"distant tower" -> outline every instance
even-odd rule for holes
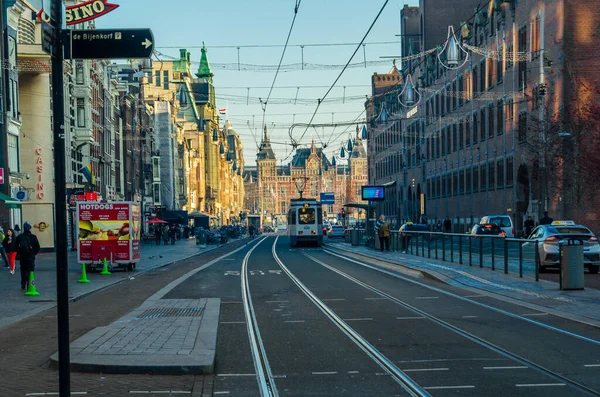
[[[276,176],[276,158],[271,146],[270,140],[267,127],[265,125],[264,129],[264,133],[257,156],[257,168],[259,177],[262,176]]]

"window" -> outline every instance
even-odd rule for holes
[[[85,99],[83,98],[77,98],[77,126],[83,129],[86,125],[85,114]]]
[[[493,106],[491,103],[488,108],[488,134],[489,138],[493,138],[494,136],[494,119],[493,115],[494,111]]]
[[[497,188],[502,188],[504,185],[504,159],[502,159],[497,161],[496,166],[496,178]]]
[[[298,223],[302,225],[313,224],[315,224],[316,217],[315,214],[315,208],[300,208],[298,211],[299,215],[299,219]]]
[[[541,48],[540,22],[540,16],[537,16],[534,20],[532,24],[532,41],[531,46],[532,56],[535,57],[539,57]]]
[[[470,167],[466,169],[466,193],[470,193],[471,192],[471,188],[472,182],[471,184],[472,171],[471,167]]]
[[[504,131],[505,124],[504,111],[504,105],[502,100],[497,101],[496,117],[497,115],[497,135],[502,135]]]
[[[523,143],[527,141],[527,113],[522,111],[519,115],[518,126],[518,139],[519,143]]]
[[[464,147],[464,120],[460,120],[459,125],[459,134],[458,139],[459,145],[459,149],[463,149]]]
[[[461,75],[460,77],[459,75],[458,86],[458,90],[457,94],[458,98],[458,107],[462,106],[465,98],[468,100],[468,93],[469,92],[465,93],[464,81],[464,77]],[[467,78],[468,80],[468,76],[467,74]]]
[[[514,178],[513,169],[514,165],[514,161],[512,157],[508,157],[506,161],[506,186],[509,187],[513,186]]]
[[[153,164],[153,178],[156,182],[157,179],[159,182],[160,178],[160,157],[154,157],[152,158]]]
[[[500,47],[497,54],[496,73],[496,81],[497,83],[501,83],[503,79],[504,72],[503,63],[504,58],[503,54],[503,49],[504,48]]]
[[[465,146],[468,147],[471,145],[471,120],[470,118],[466,118],[465,121]]]
[[[486,89],[486,63],[485,59],[482,59],[480,63],[480,69],[479,88],[479,92],[484,92]]]
[[[459,175],[459,192],[462,196],[465,192],[465,172],[464,170],[460,170]]]
[[[152,84],[153,82],[153,73],[151,71],[147,71],[149,72],[146,72],[147,78],[147,83]]]
[[[488,189],[491,190],[495,189],[496,185],[495,180],[495,164],[494,162],[490,162],[489,164],[488,162]]]
[[[7,134],[8,158],[9,170],[13,172],[19,172],[19,152],[18,137],[11,134]]]
[[[76,84],[81,85],[85,84],[84,83],[84,66],[83,61],[76,61],[75,72]]]
[[[153,199],[155,204],[160,204],[161,200],[160,199],[160,194],[161,184],[159,183],[154,183],[153,186]]]
[[[458,129],[457,124],[453,124],[452,128],[453,134],[452,132],[453,142],[453,150],[454,152],[457,151],[458,147]]]
[[[163,72],[163,88],[167,90],[169,89],[169,72],[170,71],[166,70],[164,71]]]
[[[478,78],[478,70],[477,66],[474,66],[473,68],[471,82],[472,88],[472,96],[476,96],[479,89],[477,88]]]
[[[458,193],[458,172],[454,171],[452,175],[453,183],[453,190],[452,188],[453,195],[457,195]]]
[[[518,38],[518,49],[520,53],[519,56],[520,59],[518,63],[518,86],[519,90],[523,90],[526,86],[527,76],[527,61],[523,55],[523,54],[527,52],[527,24],[519,29]]]
[[[474,166],[472,170],[473,175],[472,179],[473,183],[473,191],[474,193],[478,192],[479,188],[479,168],[478,166]]]
[[[157,87],[161,87],[161,77],[160,70],[156,70],[158,71],[155,71],[155,84]]]
[[[487,109],[484,108],[480,109],[480,120],[479,124],[480,128],[480,133],[479,135],[482,142],[486,139],[486,129],[485,131],[486,125],[485,119],[486,114],[486,110]]]
[[[479,124],[478,115],[477,113],[473,113],[473,135],[472,139],[474,145],[475,144],[478,142],[478,136]]]
[[[486,164],[482,164],[480,168],[480,185],[481,191],[483,191],[487,189],[487,166]]]

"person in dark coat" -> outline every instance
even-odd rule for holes
[[[552,224],[553,220],[554,219],[548,216],[548,211],[545,211],[543,212],[544,216],[542,219],[541,218],[539,224],[542,225],[548,225]]]
[[[9,261],[10,271],[11,275],[15,273],[15,261],[17,253],[15,249],[16,245],[16,237],[15,233],[13,229],[8,229],[4,241],[1,243],[6,252]]]
[[[535,223],[532,216],[529,216],[525,222],[524,221],[525,233],[525,238],[528,238],[531,234],[535,225]]]
[[[23,226],[23,233],[16,237],[15,247],[15,251],[19,254],[21,271],[21,289],[26,289],[29,283],[30,272],[35,271],[35,256],[39,253],[40,247],[39,240],[31,231],[32,226],[26,221]]]

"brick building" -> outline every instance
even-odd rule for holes
[[[476,10],[467,3],[421,1],[417,12],[404,8],[403,14],[414,34],[416,20],[419,24],[420,43],[414,44],[414,36],[401,37],[403,42],[411,41],[413,59],[403,61],[399,84],[377,92],[378,75],[373,78],[373,97],[365,104],[370,122],[369,161],[370,183],[388,183],[392,198],[378,209],[393,214],[401,220],[415,220],[425,214],[430,222],[446,216],[452,217],[455,230],[462,231],[487,214],[510,214],[514,219],[519,231],[524,217],[531,215],[538,220],[545,209],[555,218],[574,219],[600,232],[597,178],[600,155],[598,111],[600,57],[591,56],[600,44],[598,7],[582,1],[493,1]],[[454,27],[459,58],[455,64],[444,46],[450,25]],[[409,80],[413,89],[413,99],[407,95]]]
[[[287,214],[290,199],[300,197],[298,188],[303,189],[303,197],[320,199],[320,192],[333,192],[335,196],[335,204],[323,206],[324,211],[330,219],[342,211],[344,204],[361,203],[361,187],[367,183],[367,161],[365,149],[357,128],[357,133],[347,160],[336,164],[328,159],[321,148],[317,148],[314,141],[310,148],[298,148],[290,163],[286,165],[278,166],[276,157],[272,149],[268,132],[266,126],[257,157],[257,168],[249,167],[245,175],[246,210],[251,213],[258,213],[262,211],[266,221],[270,221],[277,215]],[[361,216],[358,210],[348,209],[348,214],[355,219]]]

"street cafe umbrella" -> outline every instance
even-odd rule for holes
[[[169,223],[167,222],[157,218],[153,218],[143,223],[150,224],[155,224],[159,223],[164,224]]]

